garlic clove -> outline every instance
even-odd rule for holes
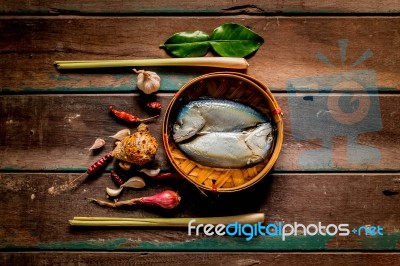
[[[134,72],[138,74],[137,79],[137,87],[141,90],[146,94],[150,94],[159,90],[160,86],[160,82],[161,78],[154,72],[150,71],[139,70],[133,69]]]
[[[123,189],[122,185],[120,188],[116,189],[112,189],[107,187],[106,190],[106,192],[109,196],[114,197],[118,196],[123,190]]]
[[[144,182],[143,178],[134,176],[136,177],[129,178],[123,185],[122,183],[121,188],[127,187],[130,188],[142,188],[146,186],[145,182]]]
[[[123,129],[119,131],[115,134],[111,136],[110,137],[120,141],[124,139],[124,138],[129,136],[130,134],[130,130],[128,129]]]
[[[161,169],[160,168],[154,169],[150,169],[144,168],[139,171],[142,172],[148,176],[150,177],[154,177],[158,175],[159,174]]]
[[[102,147],[105,145],[105,140],[101,138],[97,138],[93,144],[89,149],[89,151],[101,148]]]

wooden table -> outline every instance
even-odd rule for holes
[[[325,1],[215,1],[208,3],[197,1],[1,1],[0,40],[0,191],[2,196],[0,226],[1,265],[76,265],[80,264],[109,265],[141,264],[238,265],[272,264],[382,265],[399,264],[400,258],[396,253],[400,248],[400,128],[400,66],[400,36],[399,1]],[[209,32],[225,22],[240,23],[260,34],[266,42],[248,61],[251,65],[246,72],[270,86],[284,113],[284,145],[276,165],[263,181],[250,189],[235,194],[204,197],[187,181],[148,182],[146,190],[128,191],[121,198],[149,195],[171,187],[182,194],[182,204],[173,212],[162,212],[155,209],[139,208],[117,210],[102,208],[88,202],[85,197],[104,198],[104,188],[114,186],[109,174],[112,165],[99,177],[86,179],[76,190],[58,194],[49,193],[48,188],[74,178],[113,147],[110,135],[125,127],[110,116],[106,106],[113,104],[143,117],[149,116],[137,103],[136,77],[130,68],[99,70],[59,71],[52,65],[55,60],[152,58],[170,57],[158,47],[174,32],[198,30]],[[257,237],[247,242],[244,237],[188,236],[187,229],[137,229],[71,228],[67,221],[74,216],[150,217],[192,217],[239,214],[250,212],[266,212],[266,223],[348,224],[350,230],[362,226],[382,226],[384,235],[368,236],[351,233],[347,236],[290,236],[284,241],[279,237]],[[146,69],[156,71],[162,77],[161,90],[156,95],[164,110],[175,91],[192,78],[217,69],[160,67]],[[107,142],[104,149],[94,154],[87,151],[96,137],[104,137]],[[169,166],[164,150],[160,147],[154,164],[167,171]],[[162,116],[149,125],[161,144]]]

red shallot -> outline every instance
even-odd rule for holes
[[[126,206],[130,206],[139,204],[156,206],[160,207],[164,209],[173,209],[179,204],[181,199],[178,193],[171,190],[166,190],[160,193],[150,196],[138,198],[134,198],[129,200],[113,202],[108,202],[91,198],[87,199],[96,203],[101,206],[114,207]]]

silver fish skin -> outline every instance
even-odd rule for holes
[[[250,107],[234,101],[218,99],[199,99],[191,102],[184,106],[178,114],[172,129],[172,136],[175,142],[180,142],[189,139],[197,134],[202,134],[212,132],[236,132],[241,131],[247,128],[253,127],[259,124],[268,122],[268,120],[255,110]]]
[[[274,139],[272,125],[269,123],[264,123],[249,131],[239,132],[214,132],[197,136],[188,142],[178,143],[177,144],[182,151],[191,159],[204,166],[222,168],[238,168],[249,167],[262,161],[269,155]]]

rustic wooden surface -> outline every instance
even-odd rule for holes
[[[340,0],[331,2],[309,1],[219,1],[214,3],[170,1],[105,2],[57,1],[2,1],[0,8],[0,110],[0,190],[4,202],[0,206],[0,260],[2,265],[122,265],[129,264],[252,265],[257,264],[280,265],[308,265],[313,264],[338,265],[395,265],[400,263],[400,213],[400,144],[399,140],[400,34],[399,1],[364,1],[352,3]],[[199,29],[208,32],[226,22],[240,23],[259,33],[266,41],[259,51],[248,59],[250,66],[246,73],[255,77],[269,86],[284,112],[284,146],[275,167],[264,180],[248,190],[233,194],[205,197],[185,180],[148,181],[146,190],[126,191],[122,197],[127,198],[155,193],[167,188],[178,190],[182,196],[182,203],[176,210],[169,212],[143,207],[112,210],[99,207],[87,201],[86,197],[104,198],[104,188],[114,186],[109,176],[110,165],[102,175],[86,179],[77,189],[58,194],[50,193],[48,189],[79,175],[90,165],[114,146],[109,136],[127,126],[112,119],[106,108],[110,103],[144,117],[151,115],[139,106],[135,76],[129,68],[98,70],[57,71],[53,65],[54,60],[150,58],[169,57],[158,46],[175,32]],[[250,241],[240,237],[225,237],[189,236],[186,229],[138,229],[70,228],[67,221],[75,216],[188,217],[240,214],[248,212],[266,212],[266,223],[349,223],[350,229],[365,225],[384,227],[384,236],[293,236],[284,241],[277,237],[258,237]],[[161,91],[156,95],[165,110],[174,92],[193,77],[218,70],[209,68],[149,68],[162,76]],[[104,137],[108,142],[102,151],[90,153],[87,149],[96,137]],[[161,146],[153,163],[166,171],[171,170]],[[148,125],[161,144],[162,114]]]
[[[98,136],[106,139],[107,143],[100,154],[104,154],[111,150],[114,146],[112,139],[108,137],[120,130],[127,127],[134,129],[135,126],[125,125],[115,120],[108,112],[108,105],[112,104],[123,110],[127,110],[144,118],[150,116],[138,103],[141,97],[136,94],[111,94],[106,96],[89,94],[53,94],[49,95],[11,95],[3,96],[0,107],[4,115],[0,119],[3,129],[1,133],[3,137],[0,143],[0,169],[8,171],[16,170],[20,171],[39,170],[56,171],[84,171],[86,167],[95,161],[99,156],[94,156],[87,150]],[[376,161],[356,163],[352,163],[347,156],[348,140],[346,129],[337,129],[333,142],[331,147],[325,147],[320,139],[314,140],[315,135],[328,135],[325,128],[314,129],[312,138],[298,139],[292,131],[290,122],[284,124],[285,141],[279,158],[274,168],[276,172],[289,171],[362,171],[366,169],[370,171],[398,171],[400,166],[400,144],[398,140],[400,136],[398,109],[399,95],[394,93],[378,95],[354,94],[358,99],[371,98],[372,103],[375,98],[379,103],[382,110],[380,116],[382,124],[382,129],[375,132],[362,132],[357,137],[357,143],[374,147],[380,151],[380,159]],[[309,113],[312,107],[306,105],[307,101],[296,103],[289,108],[288,103],[294,98],[314,97],[313,102],[318,102],[318,98],[326,97],[317,93],[302,93],[298,94],[274,93],[287,119],[291,118],[291,110],[301,110],[305,113]],[[332,165],[325,165],[317,160],[307,165],[302,165],[299,158],[303,152],[320,149],[332,152]],[[161,111],[160,117],[147,124],[160,143],[162,143],[161,126],[164,113]],[[156,164],[167,168],[167,157],[161,144],[157,156]],[[159,93],[158,97],[162,105],[166,108],[171,98],[171,94]],[[330,97],[338,101],[342,94],[331,94]],[[309,118],[295,117],[302,123],[306,122]]]
[[[295,253],[297,252],[284,254],[280,253],[261,253],[257,252],[235,253],[237,252],[226,253],[176,252],[172,253],[136,252],[112,252],[112,259],[109,252],[88,253],[68,252],[22,252],[18,253],[4,253],[0,254],[2,260],[5,264],[12,265],[26,264],[33,265],[64,265],[109,265],[110,259],[114,265],[180,265],[190,263],[190,265],[235,265],[239,266],[262,265],[297,265],[301,266],[316,265],[348,265],[363,266],[368,265],[379,266],[394,265],[399,263],[399,256],[392,253]]]
[[[225,253],[201,253],[165,252],[161,253],[147,252],[113,252],[111,257],[109,252],[86,253],[80,252],[22,252],[20,253],[8,253],[2,254],[3,262],[12,265],[18,264],[22,261],[30,265],[52,265],[56,264],[67,265],[107,265],[111,260],[114,265],[187,265],[188,261],[192,265],[236,265],[240,266],[261,265],[323,265],[346,265],[348,264],[358,266],[371,265],[384,266],[389,265],[396,261],[396,254],[390,253],[349,253],[345,252],[341,253],[297,253],[295,252],[286,254],[278,253],[259,253],[253,252],[239,253],[233,252]]]
[[[158,14],[162,15],[167,14],[214,14],[221,15],[244,14],[264,14],[285,13],[292,14],[315,13],[391,13],[400,11],[398,0],[387,0],[378,2],[369,0],[363,0],[356,3],[343,0],[324,1],[310,0],[305,0],[301,1],[297,0],[282,1],[278,0],[270,1],[253,0],[249,1],[228,0],[224,0],[212,2],[203,2],[194,0],[176,1],[147,1],[143,0],[135,1],[124,1],[118,0],[111,3],[103,0],[84,2],[77,0],[66,1],[60,0],[51,1],[35,0],[21,0],[11,1],[1,0],[0,12],[7,14],[24,14],[29,13],[58,15],[59,14],[102,14],[106,13],[113,14]]]
[[[297,78],[330,74],[336,72],[353,71],[371,69],[376,72],[376,85],[379,90],[396,90],[400,85],[400,69],[398,65],[400,58],[398,51],[399,42],[398,38],[400,23],[398,17],[252,17],[245,16],[219,17],[100,17],[61,16],[57,17],[31,17],[27,18],[13,17],[4,17],[0,22],[0,30],[6,42],[1,42],[0,66],[2,70],[1,88],[2,92],[69,92],[73,91],[88,92],[133,91],[135,78],[130,69],[94,71],[56,71],[52,63],[56,60],[150,58],[167,57],[166,52],[158,47],[171,35],[177,32],[199,29],[211,33],[213,29],[226,22],[242,23],[262,35],[265,41],[255,56],[248,59],[250,66],[247,73],[266,83],[274,91],[286,91],[288,81]],[[175,91],[192,78],[213,70],[207,69],[167,68],[156,68],[162,79],[162,91]],[[347,40],[347,50],[345,62],[342,67],[339,40]],[[369,48],[373,55],[356,66],[351,67]],[[315,55],[319,52],[324,54],[335,67],[317,60]]]
[[[43,250],[134,250],[148,251],[153,250],[201,250],[206,251],[221,250],[225,251],[234,250],[238,251],[295,250],[397,250],[399,235],[397,230],[400,210],[398,202],[398,192],[400,188],[400,174],[394,174],[311,174],[272,174],[256,187],[238,193],[206,198],[190,185],[183,181],[155,182],[148,181],[148,188],[143,191],[126,191],[120,199],[124,199],[158,192],[166,188],[181,191],[182,203],[179,208],[171,212],[163,212],[152,209],[135,207],[118,210],[103,208],[89,202],[84,198],[91,197],[105,199],[104,187],[115,187],[108,174],[86,180],[81,186],[71,192],[56,194],[48,192],[48,188],[61,184],[78,174],[8,173],[1,173],[1,192],[9,203],[1,205],[1,212],[9,214],[2,218],[2,241],[1,245],[2,249]],[[332,224],[348,223],[352,229],[366,224],[379,225],[385,229],[385,235],[378,237],[351,235],[347,237],[315,236],[303,236],[288,238],[283,242],[280,237],[260,237],[247,242],[244,238],[195,236],[188,236],[187,229],[176,230],[172,229],[108,229],[100,228],[90,229],[70,228],[67,221],[74,216],[156,217],[160,216],[177,217],[191,217],[229,215],[245,212],[266,212],[266,224],[282,220],[286,223],[299,223],[308,224],[321,222],[326,225]]]

